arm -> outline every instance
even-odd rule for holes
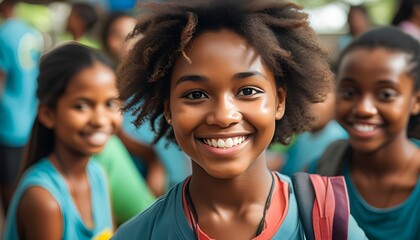
[[[17,220],[19,235],[23,239],[36,239],[53,240],[62,238],[63,224],[60,206],[49,192],[42,188],[38,187],[32,187],[27,190],[23,196],[18,208],[17,215]]]
[[[134,139],[127,134],[122,130],[118,132],[118,136],[124,144],[130,153],[138,158],[142,159],[147,167],[148,173],[146,179],[147,184],[153,193],[157,196],[164,194],[166,185],[166,175],[164,167],[161,162],[158,158],[153,148]]]

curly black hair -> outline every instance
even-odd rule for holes
[[[143,37],[137,41],[128,56],[120,66],[118,70],[120,97],[126,104],[123,110],[131,112],[137,118],[132,122],[137,126],[141,125],[146,119],[150,120],[153,129],[156,133],[155,143],[163,137],[176,141],[170,125],[163,119],[164,103],[169,97],[169,90],[171,75],[175,61],[180,57],[189,58],[184,53],[191,45],[192,41],[203,32],[224,29],[228,29],[238,34],[248,41],[260,54],[264,62],[274,74],[277,86],[283,86],[287,91],[285,116],[276,123],[276,130],[272,142],[278,142],[288,144],[292,135],[309,129],[314,118],[310,108],[311,103],[323,101],[330,90],[333,82],[333,76],[328,61],[328,52],[320,46],[317,35],[309,25],[307,16],[298,5],[286,1],[272,0],[238,0],[234,1],[216,0],[204,1],[183,1],[160,3],[151,3],[144,5],[145,14],[140,20],[130,35],[131,39],[142,33]]]

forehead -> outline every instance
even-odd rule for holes
[[[216,68],[223,72],[228,70],[240,72],[245,71],[261,71],[263,67],[265,71],[269,71],[267,68],[258,52],[247,42],[245,38],[230,30],[223,29],[218,31],[210,31],[200,34],[197,38],[193,40],[191,46],[185,51],[185,55],[190,59],[190,62],[181,54],[174,66],[174,71],[171,78],[175,78],[181,74],[191,74],[199,72],[206,73],[206,69],[212,68]]]
[[[358,48],[347,53],[343,58],[340,65],[338,75],[342,77],[344,75],[355,75],[368,74],[373,77],[390,76],[397,76],[408,73],[409,67],[409,54],[404,53],[383,48],[365,49],[367,48]]]
[[[82,69],[75,75],[71,78],[67,87],[66,90],[67,93],[74,92],[78,92],[86,90],[104,90],[104,88],[115,89],[116,85],[116,77],[112,69],[101,63],[95,63],[88,67]]]

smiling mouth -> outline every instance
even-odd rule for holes
[[[109,139],[110,135],[109,133],[99,132],[92,132],[94,133],[85,134],[85,136],[89,143],[100,146],[100,145],[104,145],[107,141]]]
[[[247,136],[240,136],[236,137],[228,138],[202,139],[203,143],[212,147],[218,148],[222,148],[224,149],[233,147],[242,143],[247,139]]]

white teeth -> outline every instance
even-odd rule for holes
[[[229,137],[226,141],[226,145],[224,145],[228,148],[232,147],[233,145],[233,140],[230,138]]]
[[[223,148],[225,147],[225,141],[221,139],[220,138],[217,142],[218,147]]]
[[[215,139],[211,139],[211,144],[208,144],[214,147],[217,147],[218,145],[216,140]]]
[[[242,137],[236,137],[224,139],[204,139],[204,143],[210,146],[218,148],[230,148],[239,144],[240,144],[245,141],[246,137],[244,136],[240,136]]]
[[[358,131],[363,132],[369,132],[374,130],[375,128],[375,126],[374,125],[360,124],[354,124],[354,128]]]
[[[91,144],[96,145],[104,145],[108,139],[110,135],[102,132],[96,132],[91,134],[90,133],[87,137],[87,139]]]

